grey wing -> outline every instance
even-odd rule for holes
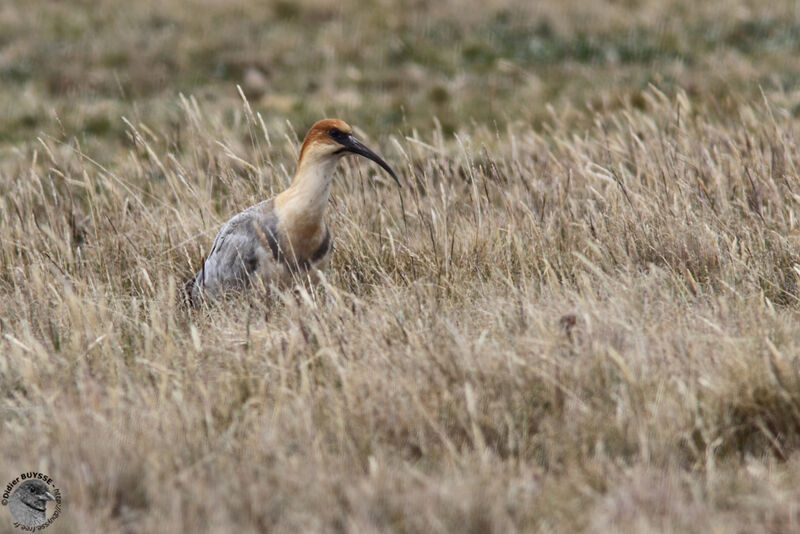
[[[210,252],[201,269],[187,284],[187,292],[193,304],[197,304],[203,297],[217,298],[223,292],[245,288],[252,282],[252,278],[264,263],[278,259],[279,251],[277,236],[277,219],[271,211],[263,209],[272,206],[256,205],[235,216],[226,223],[215,238]]]

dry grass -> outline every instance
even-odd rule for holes
[[[248,298],[187,315],[176,306],[176,286],[198,266],[221,222],[232,213],[285,187],[295,167],[296,133],[261,103],[173,97],[150,122],[133,108],[119,130],[76,139],[50,128],[35,141],[8,146],[0,172],[0,477],[35,469],[52,474],[65,499],[58,532],[611,532],[786,532],[800,529],[800,360],[799,153],[791,90],[740,88],[718,98],[677,89],[666,95],[654,86],[610,99],[608,83],[590,110],[562,101],[534,127],[527,120],[467,123],[424,129],[365,130],[365,135],[402,176],[405,214],[396,188],[371,166],[355,162],[340,168],[328,217],[336,248],[324,288],[287,295],[271,305]],[[630,21],[651,24],[664,14],[645,4]],[[564,8],[544,3],[555,21]]]

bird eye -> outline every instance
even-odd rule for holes
[[[29,490],[31,493],[35,493],[36,490],[35,487],[31,486],[29,489]]]
[[[342,143],[347,139],[347,134],[342,131],[338,128],[331,128],[327,133],[330,138],[337,142]]]

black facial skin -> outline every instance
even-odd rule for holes
[[[349,152],[360,155],[369,159],[375,162],[390,174],[399,187],[402,187],[396,175],[386,162],[351,134],[348,134],[334,127],[326,132],[331,139],[344,147],[335,153]]]
[[[335,141],[340,142],[338,143],[343,144],[344,140],[349,135],[336,128],[332,128],[326,132],[329,137]]]

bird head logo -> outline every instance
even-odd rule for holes
[[[45,480],[53,482],[48,476],[35,473],[27,473],[15,479],[6,486],[6,490],[3,494],[3,504],[7,505],[18,526],[45,528],[59,515],[61,502],[59,490],[50,486]],[[47,504],[55,501],[56,509],[48,522]]]

